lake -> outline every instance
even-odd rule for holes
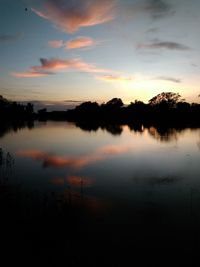
[[[11,242],[8,251],[12,254],[21,262],[25,263],[26,258],[30,264],[37,264],[37,254],[42,258],[41,263],[51,266],[59,266],[64,259],[67,266],[106,266],[180,266],[199,266],[198,258],[200,231],[200,129],[166,129],[151,127],[108,126],[92,130],[81,128],[72,123],[47,121],[49,122],[36,122],[30,127],[6,131],[0,137],[1,158],[0,163],[2,201],[1,208],[5,218],[5,230],[4,243]],[[22,257],[19,250],[24,252]]]

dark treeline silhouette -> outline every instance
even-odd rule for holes
[[[131,125],[142,124],[146,126],[151,125],[160,125],[177,126],[181,125],[188,126],[200,126],[200,104],[194,103],[190,104],[184,101],[179,94],[170,92],[163,92],[149,100],[148,104],[145,104],[144,102],[136,100],[132,102],[127,106],[125,106],[120,98],[114,98],[106,103],[99,105],[95,102],[85,102],[76,107],[72,110],[68,110],[66,114],[67,120],[74,121],[79,125],[85,128],[90,125],[94,128],[99,125],[101,126],[109,124],[126,124]]]
[[[34,106],[30,103],[24,105],[9,101],[0,96],[0,121],[25,121],[37,119],[42,121],[51,120],[65,120],[74,122],[83,129],[93,130],[98,129],[98,127],[106,128],[110,125],[118,125],[122,124],[135,125],[153,126],[161,125],[177,127],[182,126],[189,127],[200,126],[200,104],[194,103],[191,104],[184,101],[178,93],[168,92],[164,92],[157,95],[149,100],[148,104],[138,100],[136,100],[125,106],[120,98],[114,98],[107,102],[100,105],[96,102],[87,101],[77,106],[73,109],[65,111],[53,111],[49,112],[44,108],[34,112]]]
[[[18,103],[14,101],[10,101],[6,99],[0,95],[0,120],[3,121],[15,121],[32,120],[35,118],[34,107],[32,103],[28,103],[25,105]]]
[[[0,95],[0,137],[4,136],[7,132],[13,131],[15,132],[25,127],[27,127],[31,130],[34,126],[34,120],[37,116],[34,112],[34,108],[33,104],[29,103],[25,105],[15,102],[10,101],[6,99]]]

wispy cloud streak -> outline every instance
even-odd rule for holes
[[[143,43],[138,45],[137,48],[140,49],[163,49],[174,50],[178,50],[183,51],[190,50],[191,48],[187,46],[176,42],[166,41],[155,41],[157,42],[147,43]]]
[[[132,77],[128,77],[119,75],[103,75],[99,76],[96,78],[107,82],[128,82],[133,80],[133,78]]]
[[[48,41],[48,46],[52,48],[59,48],[63,47],[64,43],[62,40],[52,40]]]
[[[175,9],[174,11],[172,5],[168,3],[164,0],[146,0],[144,5],[143,8],[144,11],[150,14],[153,19],[158,19],[175,14]]]
[[[52,48],[62,48],[62,47],[66,49],[66,50],[75,49],[89,48],[94,47],[97,43],[92,38],[88,37],[85,37],[82,36],[75,38],[65,42],[66,41],[60,40],[51,40],[48,42],[48,46]]]
[[[68,49],[86,48],[88,48],[93,46],[97,43],[91,38],[87,37],[78,37],[76,38],[71,40],[67,42],[66,43],[65,48]]]
[[[4,34],[0,35],[0,43],[12,42],[20,38],[21,34],[18,33],[13,35],[9,34]]]
[[[161,80],[168,81],[176,83],[181,83],[181,79],[176,78],[167,76],[160,76],[153,78],[156,80]]]

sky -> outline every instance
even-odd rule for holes
[[[200,80],[200,0],[194,0],[60,0],[0,0],[0,94],[11,100],[21,102],[33,102],[36,107],[45,107],[49,110],[70,108],[84,101],[96,101],[100,103],[106,102],[114,97],[120,97],[126,105],[137,99],[146,102],[154,96],[162,92],[173,92],[178,93],[188,102],[200,102],[200,90],[199,86]]]

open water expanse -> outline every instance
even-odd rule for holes
[[[67,266],[199,266],[200,224],[200,129],[166,129],[150,127],[109,126],[93,130],[84,130],[69,122],[35,122],[33,126],[2,132],[0,139],[0,190],[1,194],[0,198],[1,218],[3,236],[2,243],[4,247],[3,253],[9,265],[12,260],[28,266],[39,264],[50,266],[61,266],[61,262],[65,261]]]

